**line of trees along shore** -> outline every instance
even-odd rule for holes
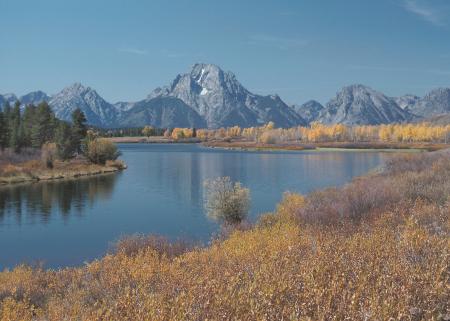
[[[450,143],[450,125],[436,125],[429,123],[416,123],[373,125],[359,125],[349,126],[341,124],[326,125],[316,122],[307,127],[301,126],[289,128],[277,128],[272,121],[262,126],[245,128],[238,126],[224,128],[210,129],[182,128],[178,127],[172,128],[157,128],[149,125],[144,127],[100,130],[100,134],[105,137],[144,136],[162,136],[176,140],[194,138],[204,141],[220,139],[243,139],[263,143],[285,143],[294,142],[309,143],[332,142],[359,142],[408,143],[419,142]]]
[[[72,124],[57,119],[47,103],[43,102],[36,106],[31,104],[26,106],[22,113],[20,107],[20,102],[16,102],[12,108],[8,102],[0,112],[0,149],[9,148],[18,154],[24,148],[32,147],[38,149],[42,148],[47,143],[55,143],[58,155],[61,159],[65,160],[70,158],[77,153],[81,153],[81,145],[87,134],[86,118],[84,114],[80,109],[76,109],[72,114]]]
[[[308,127],[301,126],[289,128],[275,128],[273,121],[269,123],[259,127],[242,128],[237,126],[227,128],[211,129],[198,129],[196,132],[196,137],[202,140],[238,138],[264,143],[277,143],[300,142],[308,143],[331,142],[401,142],[405,143],[418,142],[431,142],[450,143],[450,125],[443,126],[439,126],[428,123],[406,124],[366,125],[352,126],[348,126],[341,124],[325,125],[320,123],[313,123]]]
[[[91,162],[98,164],[104,164],[109,160],[116,160],[120,153],[114,144],[104,139],[99,138],[99,134],[92,130],[88,129],[86,117],[82,111],[78,108],[74,110],[71,116],[71,123],[57,119],[47,102],[43,102],[36,106],[31,104],[26,106],[22,112],[19,100],[12,107],[8,102],[0,112],[0,151],[7,149],[19,155],[25,149],[39,150],[48,167],[52,167],[52,163],[55,158],[65,161],[81,155]]]

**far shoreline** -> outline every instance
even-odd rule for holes
[[[140,137],[139,136],[133,137],[108,137],[110,141],[118,144],[125,143],[162,144],[198,144],[210,148],[217,148],[231,150],[254,151],[321,151],[329,151],[338,150],[336,151],[352,150],[369,151],[367,150],[382,151],[407,150],[414,151],[435,151],[449,148],[450,144],[440,143],[394,143],[372,142],[332,142],[310,143],[275,143],[271,144],[242,140],[219,140],[203,141],[197,138],[181,139],[176,140],[171,138],[167,138],[162,136]]]

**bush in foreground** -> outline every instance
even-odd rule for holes
[[[205,181],[205,201],[204,206],[207,212],[207,215],[212,218],[219,221],[231,224],[236,224],[241,222],[247,216],[250,206],[250,193],[249,189],[242,187],[240,183],[237,182],[233,184],[230,177],[221,177],[214,179]]]

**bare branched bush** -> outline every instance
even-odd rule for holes
[[[221,177],[214,179],[205,181],[205,199],[204,206],[208,216],[219,221],[234,224],[238,223],[245,219],[250,208],[250,192],[248,188],[243,188],[239,182],[233,183],[229,177]]]
[[[123,237],[114,244],[114,253],[120,253],[124,254],[128,256],[133,256],[137,254],[142,251],[150,249],[156,251],[160,255],[164,255],[170,258],[178,256],[190,250],[194,247],[192,243],[185,241],[180,240],[173,242],[162,236],[150,235],[135,234],[130,236]]]
[[[115,160],[121,155],[117,148],[115,144],[107,139],[96,138],[87,142],[86,147],[85,156],[92,162],[96,164],[100,164],[104,165],[108,160]]]
[[[117,169],[122,170],[126,168],[128,168],[127,167],[124,161],[120,160],[107,160],[105,164],[108,167],[112,167]]]
[[[46,143],[42,146],[41,151],[41,160],[44,165],[48,168],[53,168],[53,164],[57,157],[58,151],[57,152],[57,147],[55,143]]]
[[[0,168],[4,165],[10,164],[14,164],[23,163],[27,161],[40,159],[40,151],[39,149],[31,148],[22,148],[20,153],[15,153],[13,150],[8,148],[2,151],[0,148]]]
[[[449,200],[450,190],[450,158],[447,153],[441,152],[418,154],[395,158],[387,163],[385,171],[380,174],[358,178],[351,183],[341,188],[331,188],[314,192],[307,196],[305,206],[299,207],[296,211],[300,220],[311,223],[332,224],[347,221],[357,222],[362,219],[376,215],[396,207],[402,202],[414,202],[421,199],[433,203],[442,205]]]
[[[263,132],[259,138],[259,140],[261,143],[270,144],[275,144],[279,142],[280,140],[279,134],[278,134],[276,130],[272,130],[264,132]]]

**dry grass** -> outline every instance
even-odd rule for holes
[[[127,137],[111,137],[105,138],[114,143],[196,143],[200,142],[199,139],[194,138],[190,138],[180,139],[176,140],[172,138],[161,136],[154,136],[146,137],[138,136],[136,137],[131,136]]]
[[[160,255],[172,258],[182,255],[190,250],[194,249],[194,245],[187,241],[181,240],[174,242],[169,241],[167,238],[155,235],[148,235],[137,234],[130,236],[126,236],[117,241],[114,245],[113,253],[118,254],[123,254],[127,256],[136,256],[142,251],[151,249]]]
[[[61,161],[57,160],[53,161],[53,168],[48,168],[44,161],[41,160],[40,153],[36,152],[32,154],[4,156],[0,158],[0,184],[28,182],[43,180],[67,178],[71,178],[112,172],[124,169],[127,167],[122,160],[109,161],[104,165],[99,165],[93,164],[82,158],[76,158],[69,161]]]
[[[9,148],[4,150],[0,150],[0,168],[6,165],[11,164],[15,164],[24,163],[31,160],[37,160],[41,158],[41,154],[40,150],[35,149],[31,148],[26,148],[22,149],[21,153],[15,153],[10,149]]]
[[[217,140],[205,142],[202,144],[207,147],[223,148],[230,149],[256,150],[290,150],[294,151],[314,149],[313,145],[309,144],[289,143],[269,143],[248,141],[239,139],[240,140]]]
[[[251,229],[234,231],[228,238],[214,242],[207,249],[170,245],[163,239],[139,236],[120,242],[115,252],[83,267],[54,271],[22,266],[0,273],[0,320],[225,320],[448,320],[450,316],[450,213],[449,206],[450,158],[448,153],[410,155],[406,166],[404,158],[390,163],[383,173],[360,179],[340,189],[331,189],[309,195],[286,194],[275,213],[264,215],[259,224]]]
[[[210,140],[202,143],[208,147],[215,147],[231,149],[258,150],[307,150],[319,148],[355,149],[380,149],[384,150],[407,149],[417,149],[429,151],[435,151],[445,149],[449,147],[449,144],[439,143],[393,143],[371,142],[337,142],[315,143],[289,142],[291,143],[282,142],[278,142],[275,140],[268,140],[264,139],[259,142],[243,139],[224,139],[222,140]]]
[[[321,148],[333,148],[356,149],[419,149],[429,151],[435,151],[449,148],[450,144],[440,143],[414,142],[404,142],[400,143],[390,142],[329,142],[325,143],[314,143],[313,146]]]

